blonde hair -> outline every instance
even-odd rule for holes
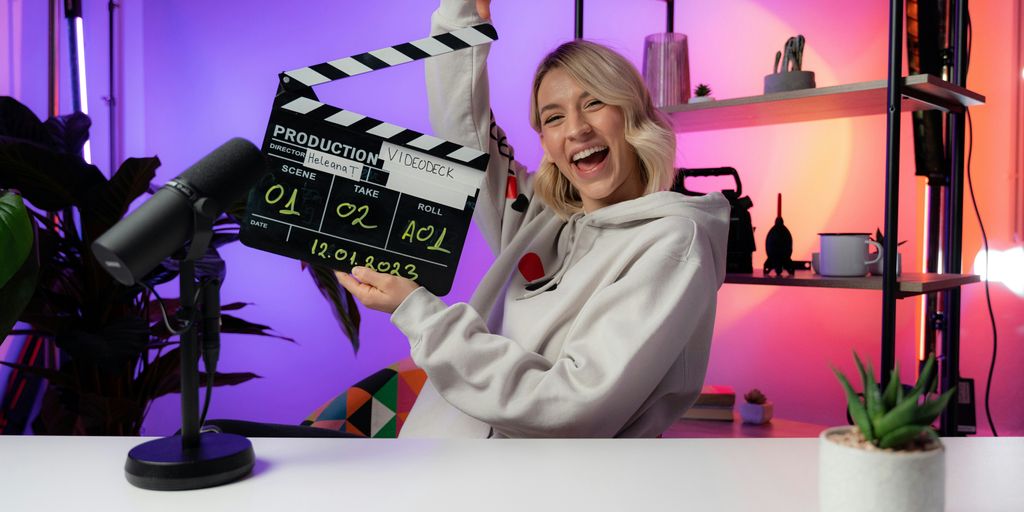
[[[669,120],[654,107],[648,91],[635,67],[620,54],[602,45],[587,41],[577,40],[563,44],[547,55],[538,66],[533,80],[530,109],[530,122],[537,134],[542,132],[537,96],[541,82],[548,72],[554,69],[562,69],[584,89],[603,103],[620,107],[625,121],[624,138],[636,152],[644,188],[644,195],[669,188],[673,180],[676,139]],[[582,210],[582,202],[578,192],[546,156],[542,161],[534,179],[534,192],[563,219]]]

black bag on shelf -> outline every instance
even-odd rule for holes
[[[756,250],[751,217],[749,211],[753,204],[749,197],[741,197],[742,191],[742,185],[736,169],[729,167],[713,168],[679,169],[671,190],[690,196],[699,196],[704,194],[686,189],[684,182],[686,177],[699,177],[732,176],[736,185],[735,190],[725,189],[721,191],[731,204],[730,223],[728,238],[726,269],[728,273],[753,273],[752,254]]]

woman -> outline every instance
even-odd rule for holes
[[[488,149],[492,157],[474,215],[497,258],[469,302],[450,306],[409,280],[360,268],[339,276],[340,283],[367,307],[393,314],[390,319],[410,340],[412,358],[429,377],[403,429],[402,436],[519,437],[652,437],[661,434],[698,396],[706,370],[718,289],[724,277],[729,205],[720,193],[692,199],[666,190],[673,175],[675,137],[666,120],[654,109],[636,69],[617,53],[592,43],[572,42],[555,49],[539,66],[533,84],[530,116],[545,152],[540,169],[532,176],[513,159],[513,151],[490,115],[485,62],[489,47],[475,47],[425,61],[432,123],[438,135],[464,145]],[[465,0],[444,0],[432,18],[434,34],[481,23],[487,14]]]

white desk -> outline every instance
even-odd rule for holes
[[[0,509],[7,511],[70,510],[135,511],[329,510],[346,512],[443,510],[474,511],[624,511],[659,510],[690,511],[814,511],[817,506],[817,439],[513,440],[465,440],[253,439],[257,462],[253,475],[227,486],[193,491],[160,492],[135,489],[124,479],[123,466],[128,450],[144,439],[0,436]],[[947,512],[1024,511],[1024,438],[947,438]]]

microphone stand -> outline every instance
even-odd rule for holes
[[[255,458],[251,442],[241,435],[200,431],[198,399],[199,387],[198,352],[198,334],[202,331],[202,338],[207,347],[207,370],[212,373],[218,348],[211,345],[219,342],[219,280],[202,280],[197,289],[195,277],[195,263],[206,251],[212,238],[212,227],[218,210],[205,198],[196,200],[192,190],[185,187],[188,196],[193,200],[194,219],[191,243],[188,253],[180,262],[180,307],[177,315],[186,319],[187,324],[180,336],[180,365],[182,425],[180,434],[149,441],[136,446],[129,452],[125,466],[126,479],[134,486],[151,490],[179,490],[196,489],[226,484],[247,475],[254,466]],[[196,297],[202,297],[202,315],[197,314]]]

